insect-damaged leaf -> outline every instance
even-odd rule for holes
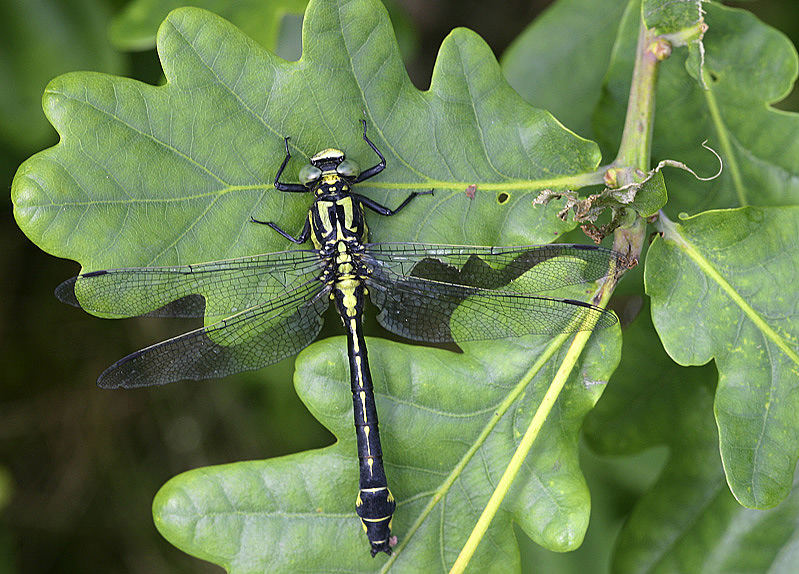
[[[435,197],[415,202],[402,216],[370,225],[373,240],[416,240],[440,243],[521,244],[548,242],[570,226],[551,217],[558,207],[534,208],[531,200],[539,189],[577,187],[582,173],[594,169],[600,159],[595,145],[564,130],[548,113],[528,106],[505,82],[489,48],[473,33],[459,28],[442,45],[430,92],[419,92],[408,79],[383,8],[368,0],[312,3],[305,24],[305,50],[302,60],[292,64],[269,54],[218,17],[190,8],[174,11],[161,27],[159,46],[168,83],[162,88],[99,74],[73,73],[51,81],[44,99],[46,111],[62,137],[60,143],[23,163],[13,183],[14,214],[21,228],[46,252],[80,261],[85,270],[131,266],[191,263],[275,251],[286,246],[284,239],[248,222],[250,217],[274,220],[286,229],[301,228],[310,201],[306,195],[277,193],[271,184],[283,155],[283,136],[291,136],[292,158],[285,179],[295,181],[298,168],[317,150],[335,146],[366,167],[375,157],[361,138],[359,120],[366,114],[372,139],[385,152],[390,168],[361,188],[361,192],[389,206],[396,206],[407,191],[435,189]],[[484,192],[469,200],[462,191],[473,182]],[[501,206],[494,200],[498,188],[511,198]]]

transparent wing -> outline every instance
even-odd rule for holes
[[[538,296],[534,293],[595,280],[605,276],[624,263],[623,257],[612,251],[595,246],[555,245],[502,248],[408,244],[369,244],[365,261],[370,270],[367,281],[372,300],[381,310],[377,318],[385,328],[409,339],[433,342],[484,340],[535,334],[551,334],[609,327],[617,321],[613,313],[577,300]]]
[[[297,353],[316,338],[322,326],[322,317],[329,304],[328,287],[314,279],[276,299],[252,307],[211,325],[197,329],[138,351],[116,362],[99,376],[98,385],[105,388],[130,388],[164,384],[186,379],[197,380],[222,377],[238,372],[260,368]]]
[[[57,287],[55,295],[63,302],[80,307],[94,314],[108,318],[121,318],[141,315],[163,317],[226,317],[274,298],[320,274],[323,263],[317,251],[294,250],[185,266],[125,268],[91,272],[71,278]]]
[[[615,252],[599,246],[575,244],[556,244],[507,247],[492,247],[403,243],[366,244],[367,262],[371,267],[378,267],[395,277],[420,277],[428,280],[492,290],[501,290],[515,293],[534,294],[558,289],[567,286],[594,281],[606,276],[614,270],[626,265],[625,257]]]

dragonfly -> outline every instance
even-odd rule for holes
[[[612,312],[582,301],[545,295],[552,290],[602,279],[624,267],[624,256],[594,245],[559,244],[494,247],[391,242],[368,243],[365,210],[384,216],[395,216],[420,195],[432,194],[434,190],[411,193],[393,210],[353,190],[354,186],[384,171],[387,160],[367,135],[367,124],[362,119],[363,139],[380,161],[364,171],[340,150],[331,148],[316,153],[298,173],[299,184],[279,181],[291,157],[288,137],[284,139],[286,154],[273,183],[280,192],[313,194],[313,203],[300,233],[295,237],[271,221],[252,219],[299,245],[311,240],[313,247],[188,265],[122,268],[87,272],[67,280],[56,289],[58,299],[104,318],[124,318],[136,316],[205,318],[204,326],[138,351],[118,360],[99,376],[100,388],[132,388],[220,377],[269,365],[299,352],[317,338],[332,300],[346,332],[359,470],[359,487],[355,508],[370,545],[371,555],[390,553],[397,541],[390,531],[396,502],[388,486],[378,426],[378,416],[363,329],[364,308],[367,294],[378,310],[377,321],[386,329],[409,340],[431,343],[465,342],[540,334],[550,335],[609,327],[618,321]]]

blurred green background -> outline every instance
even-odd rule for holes
[[[129,392],[101,391],[93,384],[99,372],[129,352],[186,330],[179,322],[146,320],[102,321],[56,302],[52,288],[79,270],[75,263],[48,256],[28,241],[15,225],[9,199],[0,207],[0,366],[0,573],[98,572],[127,573],[218,572],[222,569],[186,556],[161,539],[153,525],[149,508],[154,494],[165,481],[181,471],[206,465],[274,456],[329,444],[333,437],[309,415],[294,393],[292,382],[293,359],[261,371],[215,381]],[[162,80],[156,51],[125,52],[116,50],[108,38],[111,19],[126,8],[124,0],[0,0],[0,180],[7,191],[21,161],[58,140],[41,111],[41,95],[48,80],[66,71],[94,70],[130,76],[154,84]],[[480,0],[393,0],[390,7],[411,78],[419,88],[427,88],[440,41],[456,25],[476,29],[499,55],[550,1],[542,0],[487,2]],[[644,453],[634,459],[602,459],[584,449],[583,461],[594,501],[591,527],[585,545],[576,552],[561,556],[538,548],[520,534],[523,556],[532,572],[605,572],[614,536],[637,497],[654,479],[667,454],[661,450]],[[799,29],[795,0],[764,0],[729,3],[750,9],[798,42]],[[299,53],[298,16],[286,16],[277,41],[278,54],[294,59]],[[779,107],[799,110],[796,91]]]

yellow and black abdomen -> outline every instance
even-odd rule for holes
[[[361,205],[352,197],[342,197],[335,201],[317,200],[313,226],[318,222],[322,231],[320,239],[325,239],[323,251],[327,254],[331,270],[332,297],[346,329],[358,457],[359,461],[359,491],[356,501],[356,510],[369,540],[373,557],[379,552],[391,553],[391,521],[396,504],[388,486],[382,458],[382,450],[379,433],[377,411],[362,324],[365,295],[362,265],[359,258],[363,249],[361,244],[366,232]]]
[[[368,356],[362,329],[362,314],[365,290],[360,279],[351,275],[345,275],[336,282],[333,293],[336,306],[344,322],[347,334],[354,415],[359,463],[359,492],[356,501],[356,511],[370,540],[372,556],[382,551],[390,553],[391,541],[391,520],[396,504],[388,486],[382,459],[382,450],[379,433],[378,420]]]

